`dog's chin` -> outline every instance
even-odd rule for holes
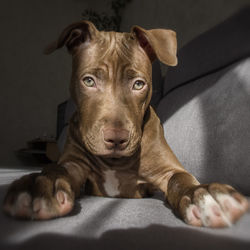
[[[122,158],[129,157],[133,156],[138,149],[139,148],[136,147],[132,148],[127,148],[122,150],[118,148],[109,149],[105,148],[98,148],[100,149],[94,148],[89,148],[88,150],[95,156],[105,158],[110,158],[117,159]]]
[[[133,155],[134,151],[128,151],[124,150],[114,149],[108,150],[108,149],[101,152],[99,152],[95,155],[105,158],[114,158],[116,159],[125,157],[129,157]]]
[[[140,144],[138,139],[135,144],[130,144],[125,148],[123,149],[117,148],[118,147],[108,149],[110,148],[105,147],[105,145],[100,145],[100,147],[97,147],[87,143],[85,144],[85,148],[93,155],[98,157],[107,158],[111,158],[116,159],[130,157],[134,155],[138,150]]]

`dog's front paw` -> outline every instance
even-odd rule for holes
[[[74,194],[71,189],[70,185],[67,179],[61,177],[57,178],[54,176],[51,177],[39,174],[31,174],[22,177],[12,183],[8,191],[4,201],[3,208],[6,213],[11,216],[20,218],[35,219],[50,219],[55,217],[62,216],[68,213],[72,210],[74,202]]]
[[[189,191],[186,195],[181,198],[179,205],[179,211],[186,223],[195,226],[202,226],[215,228],[220,227],[226,227],[230,226],[235,222],[247,211],[248,207],[248,202],[245,198],[229,185],[215,183],[207,185],[201,185]]]

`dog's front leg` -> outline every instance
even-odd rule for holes
[[[200,184],[191,174],[186,171],[178,161],[173,153],[165,141],[162,127],[158,118],[151,108],[148,113],[143,133],[141,152],[141,160],[140,175],[149,182],[153,184],[164,192],[167,200],[176,214],[183,218],[186,223],[196,226],[217,227],[222,227],[229,226],[233,223],[245,213],[248,207],[248,203],[246,199],[232,187],[228,185],[216,183],[206,184]]]
[[[4,211],[9,215],[15,217],[31,219],[39,219],[39,220],[52,218],[66,215],[71,211],[74,206],[74,200],[79,195],[81,186],[85,181],[87,176],[86,172],[75,164],[71,164],[69,163],[64,166],[58,165],[49,165],[43,168],[42,172],[26,175],[15,181],[10,185],[4,201]]]

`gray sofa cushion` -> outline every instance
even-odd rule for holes
[[[66,250],[78,249],[95,250],[99,249],[106,250],[117,249],[121,250],[136,249],[150,250],[154,249],[161,250],[165,249],[178,250],[182,249],[189,250],[199,249],[206,250],[217,248],[221,250],[246,250],[250,248],[249,226],[250,224],[250,213],[246,214],[238,223],[231,228],[223,229],[218,229],[196,228],[187,225],[179,219],[175,217],[171,210],[167,208],[162,200],[160,195],[153,198],[141,199],[123,199],[96,197],[83,197],[77,201],[76,205],[72,213],[66,217],[45,221],[32,221],[16,220],[6,216],[0,211],[0,222],[1,226],[0,235],[0,249],[7,250],[45,250],[55,249]],[[0,169],[0,201],[1,205],[8,185],[12,180],[19,177],[24,174],[27,174],[27,171]]]
[[[201,182],[205,183],[215,181],[231,184],[244,193],[250,195],[250,88],[250,57],[224,69],[196,80],[171,92],[161,101],[157,110],[163,124],[167,141],[185,168],[195,175]]]

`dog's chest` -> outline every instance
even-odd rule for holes
[[[101,196],[115,197],[130,198],[140,198],[143,196],[141,192],[142,188],[141,183],[138,179],[136,172],[132,171],[119,171],[110,169],[106,169],[102,171],[102,175],[101,179],[99,178],[93,178],[94,182],[92,181],[93,186],[96,187],[92,190],[91,194]]]
[[[104,174],[103,179],[104,179],[103,186],[104,190],[108,196],[112,197],[119,196],[121,192],[120,187],[120,182],[119,178],[118,178],[115,170],[107,170],[102,174]]]

